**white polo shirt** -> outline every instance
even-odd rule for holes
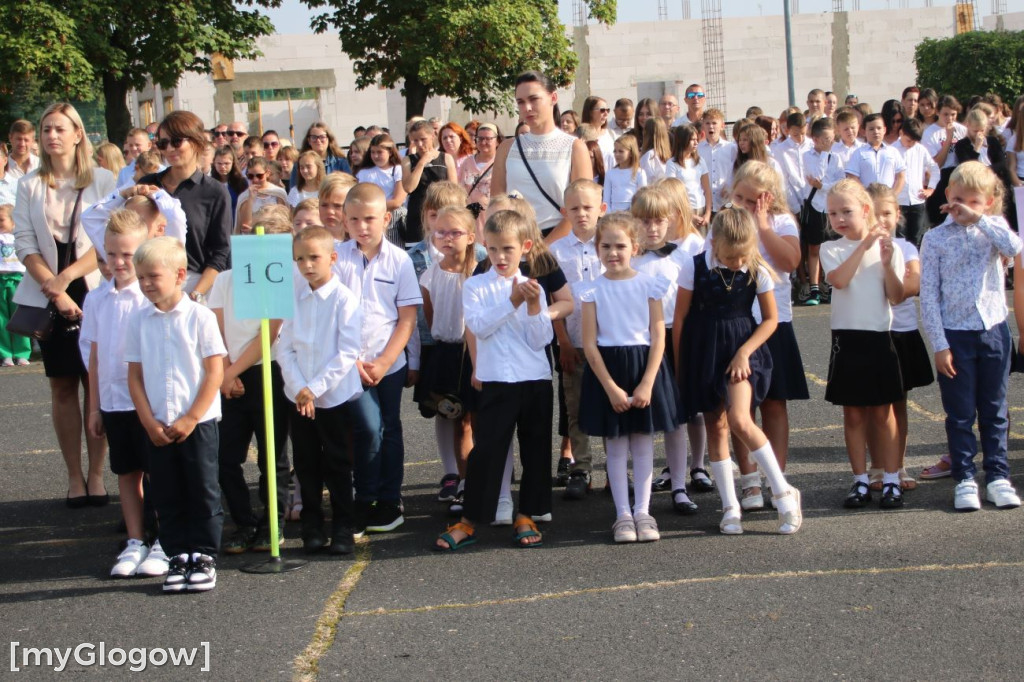
[[[355,240],[340,243],[336,242],[337,261],[334,267],[340,282],[350,290],[362,303],[362,331],[359,358],[365,362],[372,362],[383,352],[396,328],[398,319],[398,307],[422,305],[422,296],[412,261],[404,250],[392,244],[386,240],[382,240],[379,253],[371,260],[366,259]],[[389,375],[402,369],[406,364],[405,352],[400,354],[385,374]]]
[[[293,318],[283,322],[278,345],[277,359],[282,371],[285,394],[293,403],[300,390],[308,387],[315,397],[314,406],[326,409],[338,406],[360,395],[363,391],[358,371],[354,367],[359,354],[363,314],[357,297],[338,281],[337,277],[333,277],[314,292],[306,282],[296,290],[296,304]]]
[[[469,278],[463,285],[463,304],[466,326],[477,338],[477,360],[474,373],[478,381],[510,383],[551,379],[551,370],[545,350],[553,336],[552,324],[547,312],[546,293],[542,291],[540,298],[540,312],[535,315],[528,315],[528,305],[525,301],[517,308],[512,305],[510,298],[513,284],[527,280],[519,272],[508,278],[500,276],[493,270]]]
[[[89,379],[98,381],[100,403],[99,408],[105,412],[125,412],[136,410],[128,390],[128,363],[125,357],[125,347],[129,329],[128,325],[130,318],[140,310],[151,305],[142,293],[137,281],[121,290],[116,289],[112,280],[90,291],[85,300],[80,335],[88,350],[91,343],[97,343],[97,374]],[[83,359],[88,367],[89,356],[83,352]]]
[[[189,410],[196,399],[205,376],[204,361],[208,357],[224,356],[227,352],[220,335],[214,313],[204,306],[194,302],[184,294],[175,308],[165,313],[151,305],[144,306],[129,319],[124,352],[124,361],[141,363],[147,398],[154,416],[161,424],[170,425]],[[220,390],[199,422],[219,420],[221,416]]]
[[[879,148],[875,149],[866,144],[853,153],[845,170],[847,174],[856,177],[865,188],[873,183],[880,183],[891,188],[895,186],[897,174],[906,172],[906,164],[904,158],[892,147],[882,142]]]
[[[550,251],[557,261],[570,288],[574,304],[573,311],[565,320],[568,335],[574,348],[582,348],[581,294],[585,287],[603,274],[604,267],[598,256],[594,237],[584,243],[574,232],[550,244]]]

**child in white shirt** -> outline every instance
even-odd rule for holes
[[[606,172],[603,193],[604,203],[609,206],[610,210],[628,210],[631,201],[637,190],[647,185],[648,180],[645,171],[640,168],[639,161],[640,156],[636,138],[631,135],[618,138],[613,145],[613,155],[615,162],[615,166]]]
[[[923,124],[916,119],[908,119],[902,125],[899,139],[893,146],[903,157],[906,168],[906,181],[898,195],[899,211],[903,219],[902,234],[915,248],[919,248],[924,235],[928,228],[928,221],[925,202],[932,195],[940,180],[940,170],[932,156],[921,143]]]
[[[710,222],[713,205],[713,199],[710,181],[710,171],[698,151],[699,133],[693,125],[684,125],[675,129],[673,137],[672,159],[667,163],[665,177],[679,179],[686,185],[689,202],[692,210],[694,227],[703,232]]]
[[[31,352],[31,343],[30,338],[7,332],[5,328],[16,308],[13,299],[14,293],[22,279],[25,268],[18,258],[15,249],[13,213],[13,204],[1,204],[0,209],[0,366],[28,365]]]

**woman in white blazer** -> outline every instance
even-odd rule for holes
[[[109,500],[103,484],[103,470],[106,446],[104,439],[87,438],[89,459],[88,476],[83,475],[81,459],[83,412],[79,400],[79,384],[86,385],[85,411],[100,407],[89,405],[86,369],[79,351],[78,331],[85,294],[100,282],[96,253],[88,236],[79,226],[74,244],[69,245],[72,215],[79,224],[82,211],[115,189],[114,175],[92,163],[92,149],[77,111],[70,104],[58,103],[46,108],[40,125],[41,167],[19,180],[14,214],[16,251],[27,271],[14,296],[16,304],[43,307],[52,304],[59,313],[50,338],[41,344],[45,372],[50,382],[53,425],[68,471],[67,506],[76,508],[91,504],[99,507]],[[68,248],[71,252],[69,266],[61,268]],[[76,213],[75,204],[80,195],[80,204]]]

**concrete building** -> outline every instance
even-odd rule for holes
[[[282,136],[301,138],[311,121],[326,120],[344,145],[355,127],[374,123],[388,126],[400,136],[405,116],[404,101],[397,89],[373,88],[357,91],[351,64],[335,35],[277,35],[259,40],[263,58],[233,63],[233,80],[217,80],[207,74],[186,74],[174,89],[147,88],[130,94],[129,108],[139,125],[159,119],[172,109],[191,109],[211,127],[218,121],[247,120],[253,133],[275,128]],[[844,95],[854,93],[877,108],[915,81],[914,46],[922,39],[954,36],[956,29],[954,7],[939,7],[793,15],[792,27],[797,105],[802,105],[806,92],[817,87]],[[580,59],[575,85],[559,94],[562,108],[579,108],[587,95],[596,94],[606,99],[658,97],[667,92],[680,95],[690,83],[706,81],[700,19],[625,23],[607,27],[594,24],[572,30]],[[709,106],[723,105],[729,121],[743,115],[748,106],[759,105],[772,116],[788,106],[783,16],[722,18],[725,93],[709,92]],[[424,115],[463,122],[472,117],[448,98],[431,98]],[[985,28],[1001,25],[1010,30],[1024,27],[1024,12],[986,18]],[[475,116],[496,121],[508,132],[515,123],[509,116]]]

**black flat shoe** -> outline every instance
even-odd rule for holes
[[[102,507],[107,505],[110,500],[109,494],[105,492],[101,495],[97,495],[87,494],[88,504],[94,507]]]
[[[302,539],[303,549],[306,554],[313,554],[319,552],[326,546],[326,538],[322,530],[318,529],[311,529],[302,532]]]
[[[685,515],[691,515],[696,514],[698,510],[698,506],[687,496],[684,501],[677,501],[675,496],[678,492],[686,495],[686,489],[678,489],[673,491],[672,490],[673,507],[676,512]]]
[[[69,492],[66,501],[66,506],[71,509],[80,509],[88,506],[90,502],[88,494],[74,497],[71,497]]]
[[[843,507],[849,509],[855,509],[864,508],[871,500],[871,493],[867,484],[859,481],[855,481],[850,490],[843,503]]]
[[[903,507],[904,501],[901,488],[898,484],[891,483],[883,485],[883,492],[880,501],[880,509],[897,509]]]
[[[704,493],[713,491],[715,488],[706,469],[700,468],[692,468],[690,471],[690,477],[691,481],[689,489],[694,492]]]
[[[344,555],[351,554],[354,550],[354,542],[352,530],[348,528],[344,528],[335,531],[332,535],[332,539],[328,551],[331,555]]]

